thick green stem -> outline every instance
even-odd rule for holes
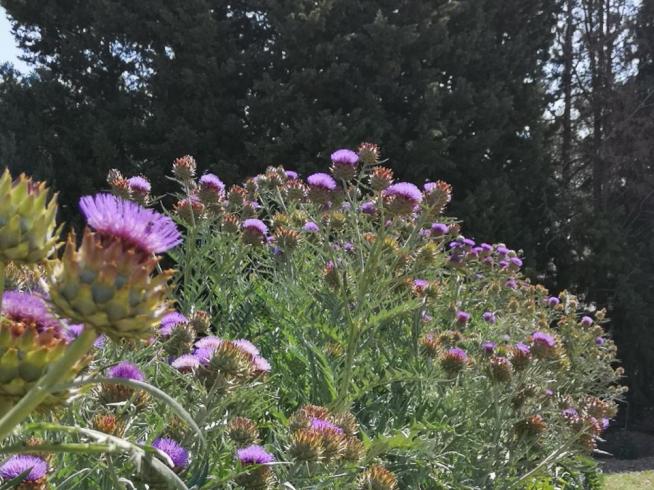
[[[47,372],[25,395],[13,408],[0,419],[0,442],[10,434],[16,426],[29,416],[48,395],[52,387],[64,381],[63,379],[83,356],[89,351],[97,337],[95,330],[86,327],[80,335],[69,347],[57,362],[53,364]]]

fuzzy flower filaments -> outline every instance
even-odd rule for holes
[[[64,355],[69,340],[61,324],[48,310],[46,303],[40,296],[14,291],[6,291],[2,298],[2,317],[0,321],[0,415],[26,393],[44,374],[49,366]],[[84,364],[84,359],[80,361],[65,371],[63,379],[69,381]],[[54,404],[62,401],[60,396],[51,393],[45,400],[46,404]]]
[[[44,490],[48,488],[47,479],[48,465],[46,461],[39,457],[31,455],[15,455],[4,461],[0,466],[0,477],[5,481],[9,481],[18,477],[27,472],[23,480],[16,488],[19,490]]]
[[[171,219],[135,203],[107,194],[83,197],[80,205],[90,227],[85,229],[81,245],[76,249],[74,235],[69,237],[62,259],[56,266],[50,278],[50,291],[51,301],[61,314],[76,322],[84,324],[114,339],[127,338],[145,338],[150,336],[166,312],[167,282],[172,275],[172,270],[153,275],[159,259],[153,254],[163,253],[181,242],[181,236]]]
[[[160,451],[170,458],[173,465],[173,470],[178,473],[184,470],[188,465],[189,454],[187,450],[174,440],[169,438],[158,438],[152,443],[152,447]]]
[[[104,383],[101,388],[100,397],[105,404],[120,403],[131,399],[137,408],[142,408],[147,402],[149,398],[147,392],[142,391],[138,391],[131,387],[119,384],[109,383]],[[145,377],[142,371],[135,364],[124,361],[110,368],[107,372],[107,378],[130,380],[135,381],[145,381]]]

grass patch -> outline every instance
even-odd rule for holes
[[[642,472],[629,472],[606,475],[605,480],[605,490],[638,490],[650,488],[654,488],[654,471],[646,471]]]

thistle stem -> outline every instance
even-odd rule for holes
[[[0,441],[4,440],[13,430],[16,426],[29,416],[48,395],[52,387],[62,382],[62,379],[90,349],[97,337],[95,329],[85,328],[80,335],[69,347],[56,363],[52,364],[47,372],[25,395],[15,406],[0,419]]]

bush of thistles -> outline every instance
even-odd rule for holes
[[[328,170],[303,177],[279,166],[229,188],[215,174],[200,174],[190,155],[174,160],[171,177],[179,183],[178,196],[156,196],[147,178],[110,172],[108,192],[82,198],[79,206],[88,226],[59,246],[55,199],[42,184],[4,174],[0,180],[1,265],[4,285],[0,326],[0,481],[25,489],[64,488],[251,488],[398,489],[409,488],[552,488],[557,485],[591,486],[594,467],[586,461],[614,415],[621,392],[614,344],[603,331],[604,311],[589,312],[567,291],[554,295],[523,277],[521,254],[501,243],[479,243],[463,235],[460,223],[443,215],[453,190],[441,180],[418,186],[397,180],[382,163],[376,145],[363,144],[356,150],[335,150]]]

